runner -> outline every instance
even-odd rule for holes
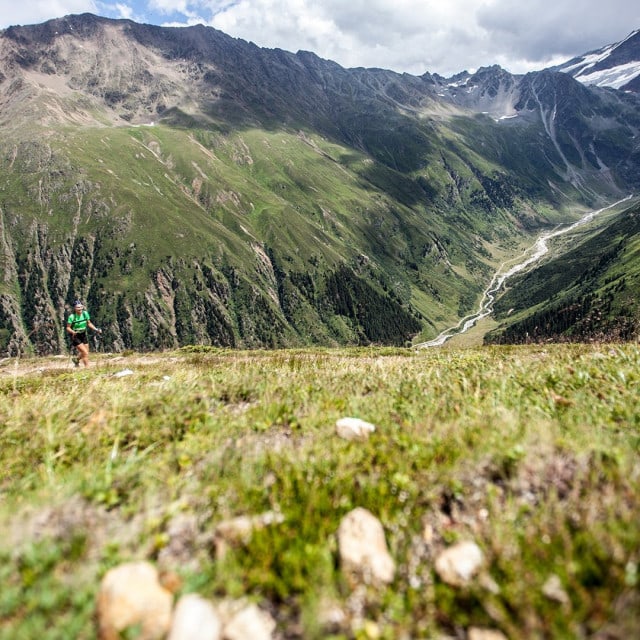
[[[72,314],[68,317],[66,330],[71,336],[72,346],[76,348],[78,361],[82,363],[84,367],[89,367],[89,346],[87,332],[87,327],[100,334],[103,332],[91,322],[89,313],[85,310],[81,301],[77,300],[74,303],[74,309]]]

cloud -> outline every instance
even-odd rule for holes
[[[94,0],[33,0],[18,2],[14,0],[0,0],[0,14],[1,26],[37,24],[53,17],[59,17],[73,13],[98,13],[98,6]]]
[[[622,39],[634,28],[640,27],[640,5],[624,0],[610,0],[605,4],[598,0],[554,0],[531,0],[526,3],[517,3],[512,0],[341,0],[240,0],[227,4],[200,0],[200,6],[216,8],[209,23],[231,35],[256,42],[259,46],[278,47],[290,50],[307,49],[346,66],[375,66],[418,74],[429,71],[447,75],[496,63],[515,73],[538,69],[587,51]]]
[[[621,40],[633,30],[640,28],[640,4],[626,0],[582,0],[578,2],[558,1],[551,3],[546,0],[530,0],[526,3],[514,3],[510,0],[495,0],[478,9],[478,24],[488,32],[493,34],[504,49],[513,52],[514,56],[532,60],[544,60],[552,56],[571,57]]]
[[[155,24],[185,25],[203,23],[263,47],[280,48],[291,51],[308,50],[347,67],[380,67],[419,75],[427,71],[448,75],[497,63],[514,73],[540,69],[622,39],[631,31],[640,27],[640,3],[627,0],[559,0],[533,0],[523,3],[511,0],[33,0],[17,4],[14,0],[0,0],[0,26],[19,23],[28,24],[68,14],[89,11],[110,17],[122,17]]]
[[[115,9],[117,10],[119,18],[134,20],[136,19],[133,9],[129,5],[120,3],[115,3]]]
[[[460,50],[451,50],[452,45],[464,43],[469,50],[478,39],[471,9],[477,2],[473,0],[450,0],[446,3],[436,0],[323,0],[289,0],[285,2],[274,0],[240,0],[223,10],[219,10],[211,20],[212,25],[229,34],[251,40],[262,46],[279,47],[295,51],[299,49],[311,50],[323,57],[332,59],[345,66],[375,66],[422,74],[437,64],[441,68],[461,70],[455,63]]]

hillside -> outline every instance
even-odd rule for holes
[[[630,345],[560,345],[419,351],[386,348],[247,351],[191,347],[162,354],[95,354],[91,370],[74,370],[67,357],[0,360],[0,582],[0,639],[98,638],[97,621],[105,624],[106,581],[140,561],[161,599],[151,621],[166,630],[184,597],[197,594],[198,631],[218,639],[224,623],[228,638],[302,639],[353,638],[485,638],[589,638],[593,640],[626,640],[639,634],[640,469],[638,459],[638,347]],[[133,605],[117,624],[122,637],[139,637],[145,607],[140,579],[130,593],[126,578],[112,582],[112,593]],[[231,633],[230,611],[250,610],[261,631]],[[348,416],[374,426],[352,441],[337,425]],[[356,515],[364,525],[354,551],[344,538]],[[454,561],[462,545],[473,553]]]
[[[485,339],[491,342],[572,341],[624,341],[637,339],[640,332],[640,205],[636,204],[595,228],[571,239],[569,247],[558,256],[510,283],[509,289],[495,304],[495,315],[502,325]]]
[[[0,33],[0,254],[3,276],[0,286],[0,352],[48,354],[66,349],[62,325],[71,300],[81,297],[102,329],[105,347],[113,350],[170,348],[192,343],[239,347],[356,344],[396,344],[430,337],[472,309],[496,266],[541,228],[572,219],[589,207],[619,198],[640,185],[639,158],[633,136],[640,127],[640,112],[635,96],[585,87],[565,74],[545,72],[517,78],[495,67],[452,82],[427,74],[419,78],[376,69],[344,69],[311,53],[263,49],[206,27],[162,28],[84,14],[26,27],[12,27]]]

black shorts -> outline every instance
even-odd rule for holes
[[[87,331],[79,332],[72,336],[72,344],[75,348],[80,344],[88,344],[88,340]]]

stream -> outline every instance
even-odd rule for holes
[[[425,348],[441,346],[449,339],[454,336],[465,332],[471,328],[480,320],[490,315],[493,311],[493,304],[497,294],[509,278],[525,269],[540,260],[548,251],[548,241],[556,237],[570,232],[594,219],[601,213],[612,208],[634,196],[630,195],[625,198],[603,208],[586,214],[576,222],[556,230],[546,233],[539,237],[533,245],[524,251],[519,262],[503,273],[504,263],[499,267],[483,294],[477,311],[461,319],[458,324],[445,330],[434,339],[414,345],[415,348]]]

